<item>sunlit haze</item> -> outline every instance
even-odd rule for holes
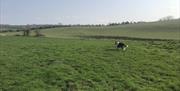
[[[106,24],[110,22],[135,21],[155,21],[163,17],[168,16],[172,16],[175,18],[179,18],[180,16],[180,0],[0,0],[0,23],[3,24],[55,24],[59,23],[66,24]]]

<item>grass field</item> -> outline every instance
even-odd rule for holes
[[[91,38],[96,37],[102,36],[109,37],[124,37],[137,38],[156,39],[174,39],[179,40],[180,38],[180,19],[176,19],[178,20],[165,21],[161,22],[139,23],[137,24],[132,24],[115,26],[111,26],[95,27],[68,27],[56,28],[44,29],[40,31],[47,37],[60,38],[68,38],[91,37]],[[2,35],[9,35],[22,34],[22,32],[12,32],[10,33],[0,33],[0,37]]]
[[[158,22],[144,23],[135,24],[123,25],[117,26],[99,27],[79,27],[61,28],[47,29],[43,31],[42,32],[48,37],[65,38],[76,38],[80,36],[85,36],[83,37],[90,36],[121,36],[128,37],[143,38],[160,39],[180,39],[180,20],[173,20],[171,21]]]
[[[115,49],[112,40],[90,40],[72,39],[50,38],[19,37],[0,37],[0,90],[3,91],[180,91],[180,55],[179,57],[180,50],[180,41],[137,41],[125,40],[124,42],[128,44],[129,48],[125,51]]]
[[[0,91],[180,91],[180,42],[180,21],[178,20],[171,20],[173,21],[144,23],[126,25],[99,27],[75,27],[57,28],[41,30],[45,37],[33,37],[13,36],[22,32],[0,33]],[[126,51],[118,50],[114,47],[114,38],[119,38],[125,43],[129,45]],[[104,39],[92,39],[94,38],[106,38]]]

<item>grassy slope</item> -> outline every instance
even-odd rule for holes
[[[171,20],[173,21],[156,22],[148,23],[132,24],[128,25],[124,25],[108,27],[77,27],[65,28],[61,28],[47,29],[42,32],[48,37],[68,38],[77,38],[77,36],[125,36],[130,37],[145,38],[162,39],[180,39],[180,20]]]
[[[47,36],[47,37],[62,38],[78,38],[78,36],[123,36],[130,37],[145,38],[162,39],[180,39],[180,20],[172,20],[170,21],[156,22],[146,23],[132,24],[128,25],[124,25],[108,27],[78,27],[60,28],[46,29],[41,32]],[[6,33],[5,34],[10,35],[21,34],[23,33]],[[0,32],[0,36],[3,35],[4,35],[4,33],[1,33]]]
[[[114,91],[111,89],[115,89],[115,91],[180,91],[180,58],[179,54],[180,50],[180,42],[172,41],[129,41],[124,42],[129,44],[128,50],[124,52],[120,50],[116,50],[113,45],[112,40],[90,40],[68,39],[39,38],[23,37],[0,37],[0,90],[5,91],[41,91],[45,90],[50,91],[67,91],[67,88],[71,88],[78,89],[78,91]]]

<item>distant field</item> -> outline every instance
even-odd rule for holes
[[[58,28],[54,28],[46,29],[42,30],[42,32],[46,37],[61,38],[79,38],[80,36],[83,37],[91,37],[92,35],[92,39],[94,37],[100,36],[111,37],[128,37],[135,38],[160,39],[180,39],[180,20],[172,20],[170,21],[157,22],[145,23],[134,24],[124,25],[115,26],[97,27],[70,27]],[[23,33],[6,33],[4,34],[9,35],[21,34]],[[2,34],[1,32],[0,34]]]
[[[180,91],[180,55],[179,57],[180,49],[180,41],[145,41],[125,40],[124,43],[128,43],[129,47],[126,51],[118,50],[115,49],[113,40],[90,40],[72,39],[50,38],[21,37],[0,37],[0,90],[3,91]]]
[[[158,22],[134,24],[126,25],[115,26],[107,27],[79,27],[61,28],[48,29],[41,31],[48,37],[65,38],[76,38],[79,36],[121,36],[130,37],[143,38],[160,39],[180,39],[180,20],[173,20],[175,21]]]

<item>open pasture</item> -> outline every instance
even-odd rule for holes
[[[90,40],[82,39],[72,39],[50,38],[19,37],[12,37],[9,36],[5,37],[0,37],[0,90],[5,91],[180,91],[180,55],[179,57],[180,50],[180,41],[144,41],[128,40],[124,40],[129,46],[126,51],[118,50],[114,47],[114,40],[100,40],[94,39]]]

